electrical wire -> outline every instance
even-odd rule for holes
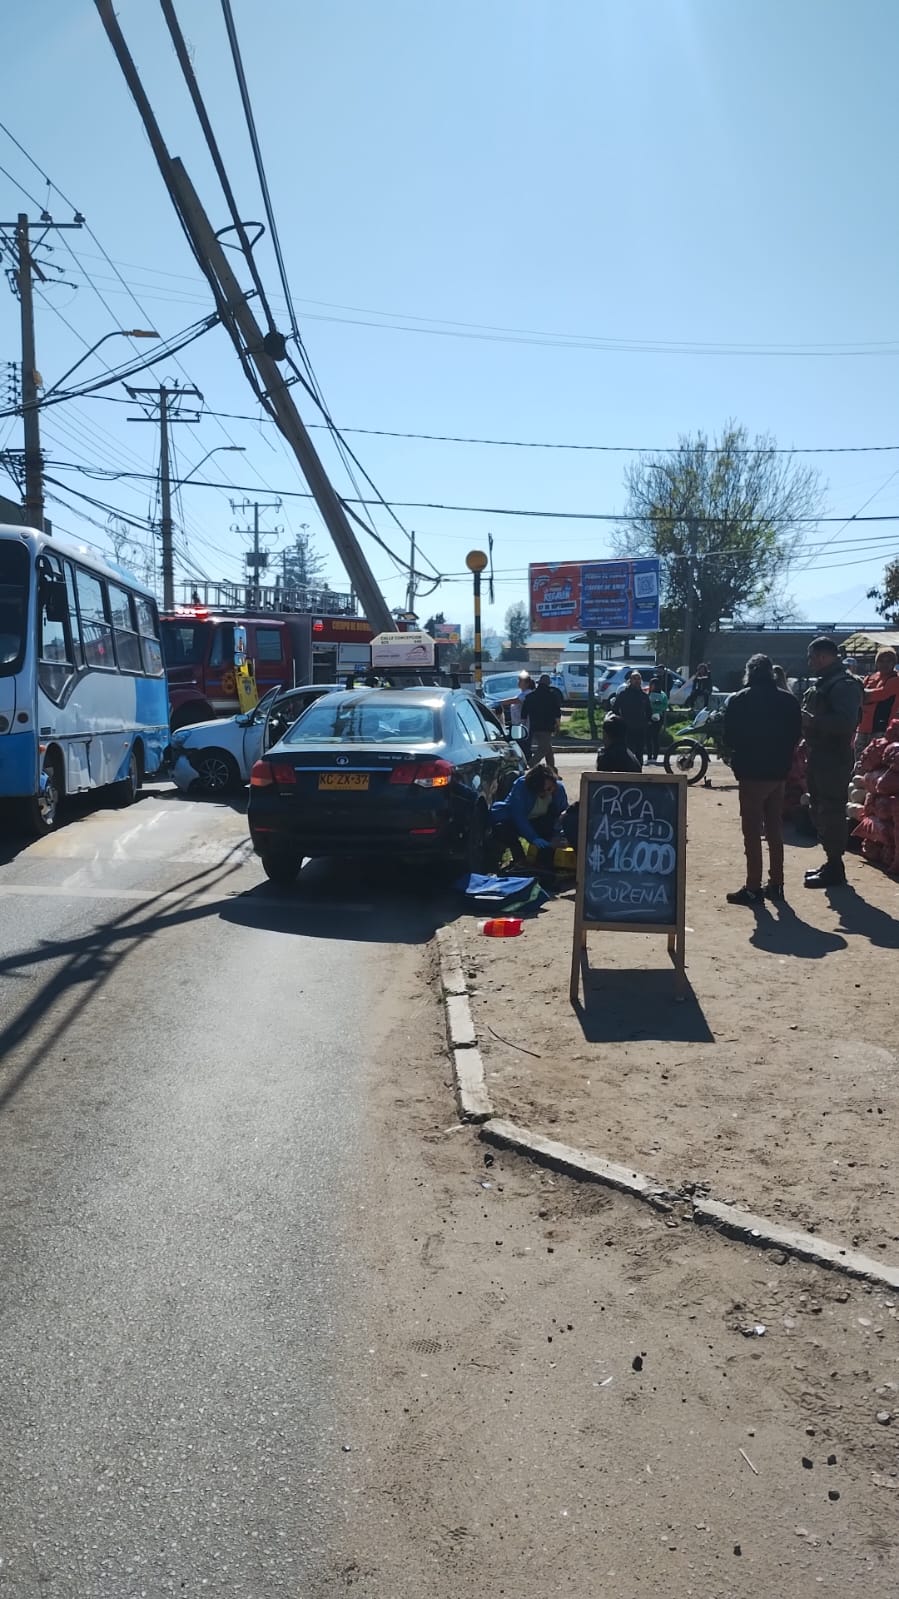
[[[407,430],[349,426],[335,423],[342,434],[392,438],[406,440],[473,445],[507,448],[623,454],[674,454],[685,449],[683,445],[641,446],[560,441],[523,440],[452,434],[439,434]],[[889,444],[765,447],[765,454],[790,456],[801,455],[886,453],[899,451],[899,442]],[[256,424],[273,421],[267,416],[206,410],[203,416],[216,417]],[[728,455],[750,455],[758,453],[753,447],[728,449]],[[129,403],[114,396],[99,395],[96,397],[109,403],[124,404]],[[324,430],[328,425],[324,423],[306,423],[308,430]]]

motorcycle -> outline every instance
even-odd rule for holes
[[[708,771],[711,753],[729,765],[731,757],[723,742],[724,710],[707,708],[697,713],[692,723],[664,751],[663,761],[666,772],[670,775],[686,775],[688,785],[692,786],[704,780]]]

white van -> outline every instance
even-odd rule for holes
[[[562,692],[565,703],[578,704],[586,704],[588,700],[589,671],[587,662],[582,660],[570,661],[559,660],[552,681]],[[594,696],[599,701],[600,687],[609,670],[608,664],[600,662],[594,665]]]

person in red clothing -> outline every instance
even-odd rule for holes
[[[856,737],[855,752],[858,757],[873,738],[883,736],[890,722],[899,715],[899,677],[896,651],[888,647],[880,650],[875,657],[875,672],[865,678],[863,699],[858,732]]]

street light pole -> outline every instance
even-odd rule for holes
[[[156,330],[133,329],[128,330],[116,329],[106,333],[92,346],[56,381],[50,389],[44,392],[44,400],[56,393],[65,381],[98,349],[109,339],[117,337],[126,337],[132,339],[159,339],[160,335]]]
[[[466,565],[473,574],[474,642],[474,679],[475,685],[479,690],[482,685],[482,642],[481,619],[481,575],[489,563],[489,556],[481,550],[471,550],[466,557]]]

